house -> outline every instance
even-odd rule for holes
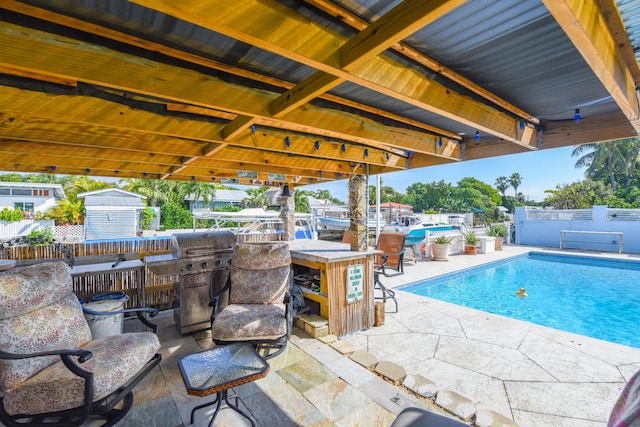
[[[115,188],[110,188],[83,193],[79,193],[78,198],[85,198],[85,240],[123,238],[130,238],[138,236],[140,212],[145,208],[145,196]]]
[[[220,189],[216,189],[214,199],[206,206],[204,201],[200,199],[196,200],[196,195],[192,193],[185,197],[189,210],[193,211],[197,209],[207,209],[212,210],[222,208],[229,206],[236,206],[240,207],[242,200],[247,197],[247,193],[242,190]]]
[[[45,212],[55,205],[57,201],[66,197],[63,187],[59,184],[24,182],[0,182],[0,210],[7,208],[11,209],[18,208],[26,213]]]

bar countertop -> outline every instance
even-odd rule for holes
[[[369,248],[366,252],[355,251],[351,251],[349,244],[338,242],[319,240],[301,239],[299,240],[288,241],[292,258],[303,259],[313,262],[331,262],[352,260],[374,255],[376,252],[373,248]]]

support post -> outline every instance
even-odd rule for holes
[[[365,188],[366,181],[363,175],[354,174],[349,177],[349,194],[350,216],[350,225],[349,229],[351,236],[351,250],[356,251],[366,251],[368,246],[368,225],[367,204]]]

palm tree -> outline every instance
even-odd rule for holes
[[[520,174],[516,172],[511,175],[508,179],[509,184],[514,188],[514,194],[517,199],[518,196],[518,192],[517,190],[520,185],[522,182],[522,178]]]
[[[503,197],[506,197],[506,191],[510,186],[509,180],[506,176],[501,176],[496,179],[495,184],[496,188],[499,190]]]
[[[625,190],[630,184],[640,151],[640,142],[638,137],[595,143],[583,144],[576,147],[572,152],[572,156],[580,156],[575,164],[575,168],[586,167],[585,176],[592,179],[597,180],[599,176],[607,176],[613,190],[617,190],[617,177],[625,180]]]

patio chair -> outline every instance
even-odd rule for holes
[[[214,343],[222,345],[237,342],[250,343],[264,358],[271,358],[283,351],[291,334],[293,313],[291,293],[293,278],[289,248],[287,242],[264,242],[260,243],[238,243],[235,247],[228,283],[212,300],[211,332]],[[218,300],[228,291],[228,305],[218,312]]]
[[[403,266],[404,258],[406,234],[399,232],[387,232],[380,233],[375,249],[382,252],[375,255],[374,262],[374,268],[387,277],[403,274],[404,270]]]
[[[47,262],[31,266],[15,268],[0,274],[0,404],[0,420],[5,426],[43,425],[71,427],[98,420],[110,427],[125,416],[133,404],[133,389],[162,359],[156,352],[161,348],[157,337],[153,332],[126,333],[93,340],[79,300],[72,292],[72,279],[68,265],[63,262]],[[141,320],[145,318],[139,310],[138,316]],[[145,325],[156,327],[145,319]]]
[[[380,277],[381,272],[374,270],[374,290],[379,290],[382,296],[374,296],[374,299],[381,300],[386,304],[387,299],[391,299],[395,305],[395,311],[392,313],[398,313],[398,303],[396,299],[395,292],[394,290],[388,288],[381,282]]]
[[[419,408],[415,407],[409,407],[402,410],[391,425],[391,427],[459,427],[470,426],[467,423]]]

